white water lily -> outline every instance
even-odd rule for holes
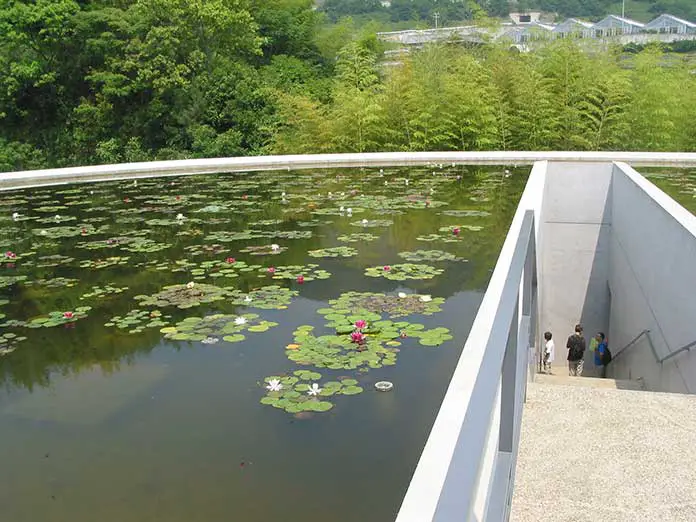
[[[344,210],[344,206],[340,206],[339,208],[339,212],[344,212],[345,208]]]
[[[56,221],[60,221],[61,217],[61,216],[57,214],[57,215],[54,216],[54,218]]]
[[[134,180],[133,185],[135,188],[137,185],[137,180]]]
[[[181,221],[185,219],[185,216],[183,214],[179,213],[178,215],[177,213],[176,219],[177,221]]]
[[[363,226],[366,226],[368,224],[368,220],[367,219],[363,219],[361,223],[362,223]]]
[[[282,198],[285,198],[286,194],[286,192],[282,192],[281,195]]]
[[[271,379],[266,387],[268,390],[276,392],[282,390],[283,386],[280,381],[279,379]]]
[[[432,301],[432,297],[429,295],[424,295],[420,296],[420,301],[424,302],[428,302]]]
[[[307,392],[310,395],[315,396],[319,394],[322,390],[317,383],[313,383],[309,388]]]
[[[15,211],[12,215],[12,218],[13,220],[17,220],[20,216],[20,214],[16,212]]]
[[[271,250],[274,251],[274,252],[279,250],[280,248],[281,247],[277,244],[272,244],[271,246]]]
[[[43,235],[47,235],[47,231],[45,230],[41,230],[40,234]]]
[[[219,340],[218,338],[214,337],[208,337],[200,341],[204,344],[213,344],[218,342]]]
[[[384,182],[385,187],[386,186],[388,185],[388,181],[386,179]]]
[[[346,213],[349,215],[353,214],[352,213],[352,207],[351,209],[350,207],[346,209]]]
[[[236,317],[234,321],[235,325],[243,325],[247,323],[247,319],[245,317],[239,316],[240,317]]]
[[[405,179],[405,185],[408,186],[409,184],[409,180],[407,179]]]
[[[195,285],[195,283],[194,282],[190,282],[186,284],[186,288],[189,289],[193,289]]]
[[[407,294],[403,292],[399,292],[398,295],[399,298],[406,298],[407,296]]]
[[[247,295],[246,297],[245,295],[244,302],[248,303],[252,301],[252,300],[251,296]]]

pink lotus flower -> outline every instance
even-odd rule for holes
[[[63,317],[66,319],[71,319],[74,317],[74,313],[70,311],[68,311],[63,313]]]
[[[356,331],[351,333],[351,341],[358,344],[362,344],[365,340],[365,336],[362,332]]]
[[[276,269],[273,267],[269,267],[267,270],[268,273],[273,274],[275,273]]]
[[[7,251],[5,254],[6,258],[10,259],[14,259],[17,257],[15,253],[11,251]]]
[[[383,268],[384,271],[390,271],[391,269],[392,268],[388,265],[385,265]]]
[[[298,284],[303,284],[305,279],[303,275],[298,275],[300,276],[297,276],[296,280]]]
[[[359,320],[354,323],[355,327],[359,330],[366,328],[367,324],[365,320]]]
[[[230,264],[234,264],[236,261],[237,260],[233,257],[230,257],[226,258],[226,263]]]
[[[461,230],[460,229],[459,227],[455,227],[452,231],[455,236],[457,236],[459,235]]]

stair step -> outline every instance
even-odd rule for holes
[[[638,380],[621,380],[606,378],[584,377],[575,377],[564,375],[551,375],[538,373],[535,377],[535,382],[545,384],[550,384],[574,386],[584,387],[616,389],[640,391],[644,391],[645,389],[643,382]]]

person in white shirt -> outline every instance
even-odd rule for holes
[[[544,335],[545,343],[543,357],[543,368],[545,372],[551,374],[551,364],[554,360],[555,350],[555,345],[552,336],[551,332],[546,331]]]

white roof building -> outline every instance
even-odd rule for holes
[[[644,30],[650,32],[678,34],[696,34],[696,23],[694,23],[681,19],[669,14],[663,14],[645,25]]]
[[[593,24],[573,18],[569,18],[553,28],[553,32],[557,34],[558,37],[564,37],[568,35],[578,36],[582,37],[590,35]]]
[[[592,27],[596,37],[609,36],[621,34],[631,34],[638,33],[644,30],[645,24],[626,18],[614,15],[609,15],[602,20],[594,24]]]

